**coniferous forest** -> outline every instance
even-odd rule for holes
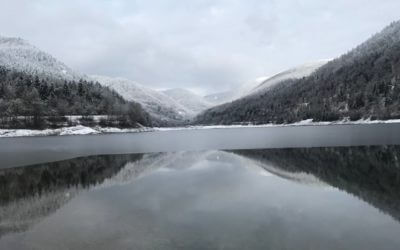
[[[394,22],[380,33],[374,36],[366,42],[348,53],[324,65],[310,76],[296,80],[288,80],[278,84],[267,91],[242,98],[235,101],[212,108],[199,115],[194,121],[198,124],[227,124],[249,122],[258,124],[269,123],[291,123],[308,119],[316,121],[334,121],[343,119],[358,120],[362,118],[379,119],[383,120],[400,118],[400,22]]]
[[[99,83],[89,82],[81,79],[79,82],[44,78],[0,67],[0,128],[40,128],[64,126],[69,123],[66,117],[76,115],[81,116],[81,123],[90,125],[94,124],[92,116],[97,115],[103,116],[99,124],[105,126],[128,127],[134,127],[140,125],[147,126],[151,125],[150,119],[148,115],[138,103],[125,101],[120,95],[106,87],[101,86]]]

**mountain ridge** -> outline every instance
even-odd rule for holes
[[[197,114],[211,107],[213,104],[209,102],[203,97],[199,96],[188,90],[183,88],[172,88],[174,89],[169,89],[162,91],[165,94],[183,106],[190,110],[193,114]]]
[[[41,50],[27,41],[21,38],[8,37],[0,36],[0,64],[7,68],[25,73],[39,76],[45,78],[52,78],[70,81],[78,81],[82,79],[87,80],[86,74],[85,75],[73,70],[69,67],[48,53]]]
[[[260,95],[240,99],[228,104],[218,106],[205,111],[194,119],[195,124],[229,124],[241,122],[262,123],[290,123],[308,119],[312,119],[316,121],[333,121],[348,118],[355,120],[363,118],[382,119],[395,119],[400,117],[400,105],[399,101],[400,89],[400,21],[393,23],[354,49],[322,66],[309,76],[305,78],[296,80],[289,79]]]
[[[141,104],[144,109],[161,125],[172,125],[179,124],[192,117],[191,112],[171,98],[161,92],[145,87],[134,81],[120,77],[115,78],[106,76],[92,75],[91,78],[104,86],[109,87],[114,90],[129,101],[135,101]]]

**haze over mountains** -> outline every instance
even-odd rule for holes
[[[314,62],[309,62],[290,69],[284,71],[270,77],[258,77],[257,79],[249,81],[243,84],[238,88],[233,90],[211,94],[204,97],[207,101],[215,105],[219,105],[233,101],[250,95],[263,93],[269,89],[269,88],[286,80],[293,79],[297,79],[308,76],[320,67],[327,63],[330,60],[321,60]]]
[[[171,98],[180,104],[192,113],[189,115],[192,115],[197,114],[211,107],[213,104],[207,101],[205,98],[195,94],[192,92],[186,89],[178,88],[173,88],[175,89],[170,89],[162,91],[163,93]]]
[[[348,53],[324,65],[309,76],[297,80],[289,79],[274,85],[261,94],[246,96],[231,103],[224,104],[207,110],[196,118],[195,123],[200,124],[215,124],[252,123],[262,124],[267,123],[289,123],[309,119],[316,121],[332,121],[344,119],[358,120],[362,118],[381,119],[394,119],[400,117],[400,22],[393,22],[381,32]]]
[[[319,68],[328,62],[330,60],[321,60],[319,61],[306,63],[304,64],[279,73],[278,74],[266,79],[263,81],[258,85],[251,90],[248,94],[255,94],[264,92],[275,85],[287,80],[292,79],[298,79],[309,76],[313,73]]]
[[[129,79],[103,76],[89,76],[75,71],[49,54],[31,45],[23,39],[0,37],[0,66],[5,69],[0,90],[0,108],[3,116],[9,117],[15,115],[32,115],[33,110],[28,112],[29,101],[25,97],[32,87],[37,91],[36,97],[30,97],[42,103],[43,115],[79,114],[83,115],[118,114],[128,114],[122,107],[127,107],[124,101],[140,104],[130,116],[141,116],[133,120],[145,122],[148,118],[143,117],[148,114],[153,126],[173,126],[189,124],[278,123],[289,123],[309,119],[316,121],[331,121],[345,119],[357,120],[362,118],[387,119],[400,117],[399,95],[400,91],[400,23],[395,21],[381,32],[348,53],[334,60],[322,60],[304,64],[269,77],[261,77],[244,84],[239,88],[202,97],[184,89],[154,90]],[[79,101],[66,92],[64,84],[73,82],[72,92],[80,96]],[[34,85],[30,84],[36,76],[39,80]],[[13,72],[22,74],[19,81]],[[104,90],[94,83],[99,82]],[[22,89],[17,86],[22,81]],[[86,90],[81,89],[83,85],[87,86]],[[10,94],[7,88],[15,92]]]
[[[255,88],[260,84],[267,79],[269,78],[267,77],[259,77],[254,80],[249,81],[243,84],[238,88],[227,91],[206,95],[204,98],[209,102],[215,104],[213,105],[218,105],[232,101],[248,94]]]
[[[303,67],[285,72],[271,78],[261,77],[246,83],[237,89],[222,93],[218,93],[204,97],[197,95],[190,91],[185,89],[169,89],[162,91],[155,90],[142,85],[132,80],[119,77],[111,77],[95,75],[89,76],[79,72],[75,71],[49,54],[37,48],[21,38],[14,38],[0,37],[0,65],[7,69],[12,70],[52,81],[81,81],[79,80],[98,82],[103,86],[107,87],[121,95],[125,100],[139,103],[142,107],[150,116],[155,126],[162,126],[177,125],[186,123],[203,111],[216,105],[232,101],[246,95],[263,89],[262,84],[268,84],[268,79],[273,80],[278,77],[281,80],[290,77],[297,77],[309,73],[310,69],[303,70]],[[318,65],[322,64],[318,61]]]
[[[96,81],[103,85],[111,88],[123,96],[126,100],[139,102],[145,110],[155,119],[161,121],[162,123],[179,122],[189,119],[191,114],[189,110],[161,92],[148,88],[128,79],[122,78],[114,78],[103,76],[90,76]]]
[[[201,97],[194,94],[186,90],[157,91],[139,84],[131,80],[122,78],[113,78],[105,76],[89,76],[75,71],[49,54],[39,49],[20,38],[14,38],[0,37],[0,65],[7,69],[42,78],[61,81],[77,81],[81,80],[90,81],[96,81],[103,85],[115,91],[128,101],[133,101],[139,103],[150,115],[158,125],[177,124],[192,118],[201,111],[212,106]]]
[[[230,102],[251,95],[256,94],[260,94],[266,92],[269,88],[286,80],[293,79],[297,79],[308,76],[320,67],[327,63],[330,60],[320,60],[315,62],[310,62],[290,69],[279,73],[270,77],[259,77],[240,86],[239,88],[229,91],[212,94],[204,97],[207,101],[215,105],[218,105]]]

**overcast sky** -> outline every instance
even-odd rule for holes
[[[376,33],[391,22],[400,18],[400,0],[336,0],[332,1],[310,0],[135,0],[0,0],[0,34],[4,36],[15,36],[23,38],[40,48],[50,53],[71,67],[84,73],[126,77],[151,87],[162,88],[185,87],[201,93],[210,93],[229,89],[261,76],[269,76],[291,67],[307,62],[339,56]]]

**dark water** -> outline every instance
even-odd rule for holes
[[[210,149],[189,151],[175,150],[182,147],[185,139],[177,137],[167,152],[153,153],[118,154],[118,147],[110,147],[108,154],[81,157],[58,161],[57,158],[45,157],[45,151],[56,145],[56,139],[65,142],[60,148],[68,149],[68,140],[104,140],[104,137],[23,138],[15,144],[28,141],[32,142],[24,150],[33,149],[35,138],[42,143],[49,139],[49,145],[36,143],[42,154],[39,159],[50,162],[17,167],[0,169],[0,249],[349,249],[353,250],[362,249],[400,249],[400,146],[395,145],[397,136],[393,127],[386,130],[376,130],[374,135],[379,134],[381,139],[376,146],[349,146],[345,143],[364,142],[369,145],[374,143],[353,134],[351,141],[336,141],[338,145],[333,147],[330,140],[319,140],[319,147],[308,147],[317,141],[317,137],[312,136],[308,139],[302,135],[291,141],[299,143],[298,138],[302,138],[305,147],[282,148],[282,143],[275,148],[264,149],[244,137],[258,135],[261,141],[261,131],[243,131],[237,136],[243,140],[243,146],[238,142],[225,150],[215,150],[215,140],[203,136],[203,147],[208,145]],[[38,158],[29,158],[34,153],[23,156],[26,161],[36,162]],[[219,130],[221,134],[235,136],[232,131]],[[116,145],[115,138],[124,138],[109,136],[110,145]],[[14,141],[9,139],[9,146],[15,149]],[[160,144],[166,143],[165,138],[159,137]],[[189,148],[193,146],[195,142],[188,139]],[[89,154],[92,150],[88,149],[81,154]],[[73,153],[62,157],[74,157]],[[368,132],[359,132],[364,137]],[[344,138],[338,133],[335,138]],[[225,138],[233,143],[234,138]]]

